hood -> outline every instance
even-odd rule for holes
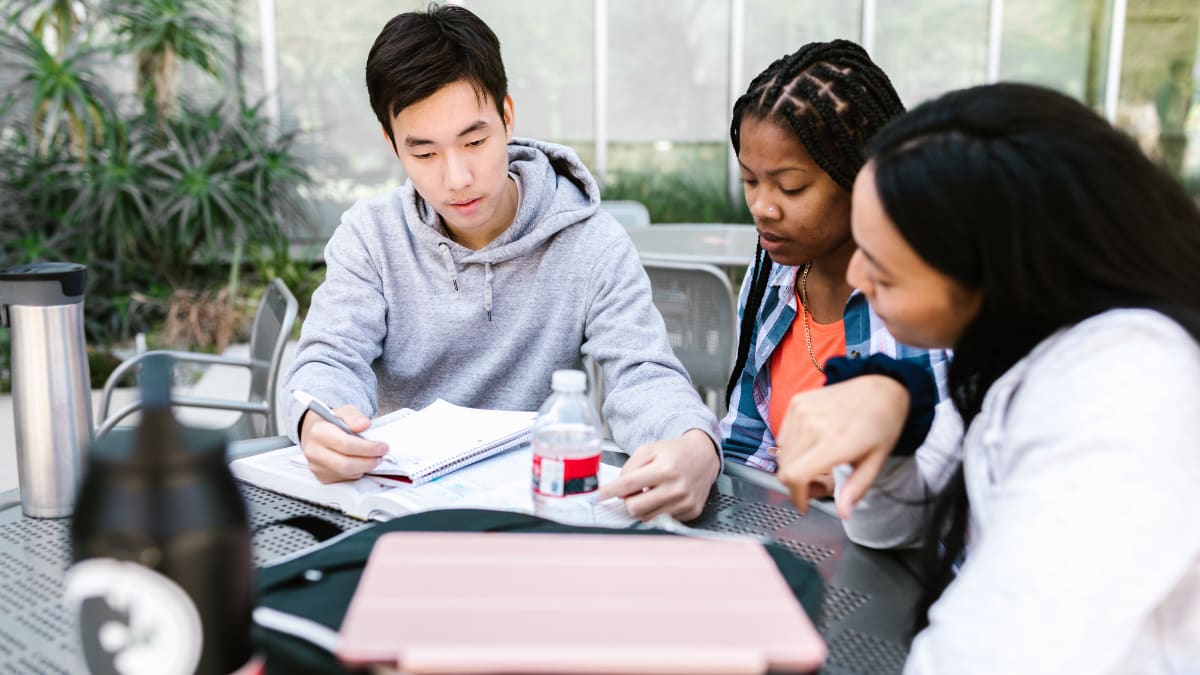
[[[588,220],[598,211],[600,200],[599,189],[587,168],[572,149],[561,145],[514,137],[508,145],[509,170],[520,184],[520,201],[512,225],[483,249],[471,250],[450,239],[438,214],[416,191],[410,179],[400,190],[406,222],[418,244],[436,250],[454,290],[459,292],[458,271],[467,265],[483,265],[485,278],[481,302],[487,316],[491,321],[492,299],[492,266],[521,257],[535,250],[560,231]]]
[[[491,243],[476,251],[463,247],[449,238],[438,214],[416,191],[410,179],[400,190],[407,223],[418,241],[433,247],[445,247],[458,265],[496,263],[520,257],[534,250],[562,229],[585,221],[597,212],[600,201],[599,188],[586,167],[572,149],[561,145],[514,137],[508,145],[509,169],[520,184],[521,199],[512,225]]]

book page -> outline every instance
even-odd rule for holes
[[[373,495],[387,492],[404,483],[395,479],[381,476],[368,476],[358,480],[327,484],[321,482],[313,475],[299,445],[237,459],[230,463],[230,469],[236,478],[252,485],[340,511],[352,517],[367,520],[369,515],[369,509],[364,502]]]
[[[384,462],[371,473],[385,475],[401,475],[416,479],[424,476],[434,468],[463,455],[468,455],[528,432],[536,416],[536,412],[474,409],[460,406],[439,399],[427,407],[386,425],[373,427],[362,434],[367,438],[384,442],[390,447]]]
[[[447,508],[482,508],[512,511],[522,511],[527,506],[521,496],[528,498],[531,454],[526,448],[503,453],[442,476],[420,485],[401,485],[377,496],[371,502],[371,507],[393,514],[408,513]],[[524,490],[513,489],[519,484]]]
[[[442,476],[422,485],[401,485],[391,490],[372,495],[368,501],[372,511],[377,510],[394,515],[443,508],[480,508],[527,513],[535,513],[531,492],[532,452],[528,444],[518,449],[508,451]],[[595,505],[593,510],[594,526],[624,528],[636,522],[626,511],[622,500],[613,498]],[[600,481],[602,485],[618,477],[620,470],[616,467],[600,464]]]
[[[367,476],[354,481],[324,484],[313,476],[301,449],[295,446],[238,459],[229,466],[236,478],[256,486],[340,511],[354,518],[382,520],[410,513],[447,508],[480,508],[528,513],[534,513],[530,484],[531,480],[532,452],[527,444],[520,448],[502,453],[420,485],[414,485],[384,476]],[[635,522],[619,499],[610,499],[596,505],[593,512],[594,526],[622,528]],[[600,485],[616,479],[620,470],[616,467],[600,464]]]

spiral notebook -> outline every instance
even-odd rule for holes
[[[386,443],[390,450],[372,474],[396,477],[418,485],[472,463],[527,443],[536,412],[479,409],[460,406],[439,399],[425,407],[384,425],[375,425],[363,433],[364,437]]]
[[[726,673],[806,672],[818,669],[826,654],[825,645],[767,551],[757,542],[646,535],[412,532],[395,532],[382,535],[375,544],[341,627],[336,653],[346,665],[379,667],[377,672],[434,673]]]
[[[535,413],[471,409],[439,401],[420,411],[401,409],[377,418],[366,434],[387,442],[394,457],[381,467],[395,475],[368,474],[357,480],[323,484],[312,474],[302,449],[296,445],[238,458],[229,464],[238,481],[338,510],[359,519],[386,519],[404,514],[449,507],[471,507],[532,512],[530,492],[531,452],[526,442]],[[618,499],[597,508],[597,524],[620,527],[633,522]],[[616,479],[618,468],[601,465],[601,483]]]

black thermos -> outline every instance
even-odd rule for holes
[[[70,532],[75,563],[65,578],[64,600],[78,618],[83,659],[92,673],[156,672],[225,675],[242,667],[252,656],[253,577],[246,506],[227,465],[224,431],[184,427],[175,419],[169,403],[172,360],[164,355],[144,359],[139,378],[144,410],[134,433],[115,431],[97,440],[91,449]]]

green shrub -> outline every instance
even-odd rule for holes
[[[627,199],[639,201],[647,207],[652,223],[714,222],[719,223],[751,223],[752,219],[740,195],[735,204],[730,203],[728,195],[725,145],[720,143],[619,143],[610,145],[607,180],[602,197],[613,200]]]
[[[286,284],[298,301],[298,319],[295,330],[298,335],[301,322],[307,314],[314,291],[324,281],[326,269],[323,263],[317,263],[315,254],[290,255],[287,249],[276,249],[262,248],[251,255],[252,268],[264,284],[278,278]]]
[[[104,2],[27,1],[5,17],[0,42],[0,66],[16,77],[16,85],[0,96],[0,266],[43,260],[73,260],[89,266],[85,306],[89,344],[109,345],[150,329],[169,316],[171,299],[222,288],[235,301],[243,258],[260,248],[287,253],[288,247],[280,222],[305,223],[297,189],[310,179],[294,151],[295,133],[276,133],[255,107],[233,97],[203,107],[178,95],[179,63],[190,62],[219,81],[221,50],[237,39],[225,18],[233,10],[228,0],[108,0]],[[96,72],[100,55],[129,56],[137,71],[138,100],[120,102]]]
[[[751,223],[752,219],[742,199],[736,207],[729,203],[723,177],[699,176],[683,173],[637,172],[622,172],[610,181],[603,193],[603,199],[625,199],[636,200],[644,204],[650,213],[651,223],[688,223],[692,222],[733,223]]]

